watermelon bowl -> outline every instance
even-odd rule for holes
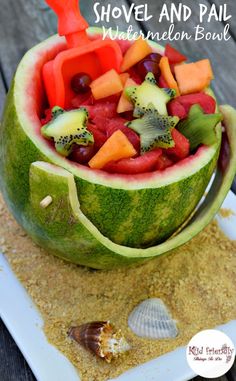
[[[110,173],[100,170],[95,170],[68,160],[57,153],[54,148],[40,134],[41,124],[40,120],[45,102],[45,94],[41,74],[43,65],[54,58],[58,53],[66,48],[65,38],[55,35],[31,49],[23,58],[18,67],[7,98],[1,126],[0,152],[1,190],[8,206],[18,222],[32,238],[39,245],[49,252],[68,261],[98,269],[107,269],[141,263],[167,252],[189,240],[208,224],[223,201],[231,185],[235,171],[235,134],[236,112],[231,106],[224,106],[220,109],[224,116],[224,124],[228,137],[228,145],[223,151],[228,153],[228,159],[212,197],[208,215],[196,220],[194,226],[185,229],[173,238],[172,237],[188,220],[199,203],[216,168],[220,152],[222,127],[219,123],[216,128],[217,142],[209,146],[202,145],[195,153],[164,170],[132,175]],[[98,28],[88,28],[88,35],[95,39],[101,37],[103,31]],[[153,51],[163,55],[164,48],[153,42],[149,42]],[[49,195],[53,202],[46,208],[42,208],[40,202]],[[126,41],[123,45],[131,43]]]

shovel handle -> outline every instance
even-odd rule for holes
[[[54,10],[58,17],[58,32],[60,36],[66,36],[69,47],[74,47],[78,45],[84,45],[88,39],[86,39],[86,30],[89,26],[86,20],[82,16],[80,12],[79,5],[79,0],[45,0],[48,5]]]

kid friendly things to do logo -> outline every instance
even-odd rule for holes
[[[209,378],[213,378],[220,377],[226,374],[232,366],[234,362],[235,356],[235,350],[234,345],[231,340],[227,335],[222,332],[218,330],[204,330],[195,335],[190,341],[186,349],[186,353],[187,361],[192,370],[198,375],[202,377]]]
[[[136,5],[132,3],[129,8],[124,5],[116,6],[110,4],[102,5],[102,2],[95,2],[93,8],[96,18],[95,23],[109,23],[112,19],[117,21],[122,18],[127,24],[127,29],[125,33],[119,30],[118,25],[113,33],[111,27],[107,29],[103,26],[103,39],[108,38],[112,39],[131,40],[135,40],[140,36],[144,39],[150,39],[158,41],[196,40],[194,41],[208,40],[228,41],[231,37],[229,33],[230,26],[229,21],[232,16],[229,12],[227,4],[218,5],[214,4],[208,6],[204,4],[195,2],[193,10],[190,6],[181,3],[177,4],[173,3],[168,4],[164,3],[160,11],[154,15],[149,12],[149,8],[147,3],[142,5]],[[156,30],[158,30],[158,24],[164,22],[170,24],[168,30],[161,33],[157,32],[148,31],[144,37],[143,31],[135,32],[132,24],[132,16],[138,22],[146,22],[148,26],[149,21],[155,22]],[[191,21],[194,17],[194,24],[192,32],[180,31],[176,31],[177,24],[181,22],[183,23]],[[225,26],[222,32],[217,31],[217,26],[214,22],[224,22]],[[207,31],[204,25],[213,22],[215,31]]]

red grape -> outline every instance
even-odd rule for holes
[[[157,80],[159,79],[160,74],[160,70],[159,65],[157,62],[150,60],[148,60],[144,59],[137,64],[137,71],[141,78],[144,80],[148,72],[152,72]]]
[[[89,91],[90,91],[90,85],[92,80],[90,76],[88,74],[84,73],[78,73],[74,75],[71,80],[71,87],[73,91],[77,94],[81,93],[85,93]]]
[[[156,61],[158,63],[161,61],[159,60],[163,57],[159,54],[157,53],[152,53],[148,55],[143,59],[148,60]]]
[[[87,164],[89,161],[94,155],[95,154],[94,149],[94,145],[82,146],[74,145],[73,150],[69,157],[69,159],[78,163],[83,164]]]

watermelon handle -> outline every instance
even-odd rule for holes
[[[89,26],[86,20],[82,16],[80,12],[79,4],[79,0],[46,0],[46,2],[54,11],[58,17],[58,34],[66,37],[67,43],[69,48],[73,48],[79,46],[86,45],[89,41],[88,36],[87,38],[86,30]]]

